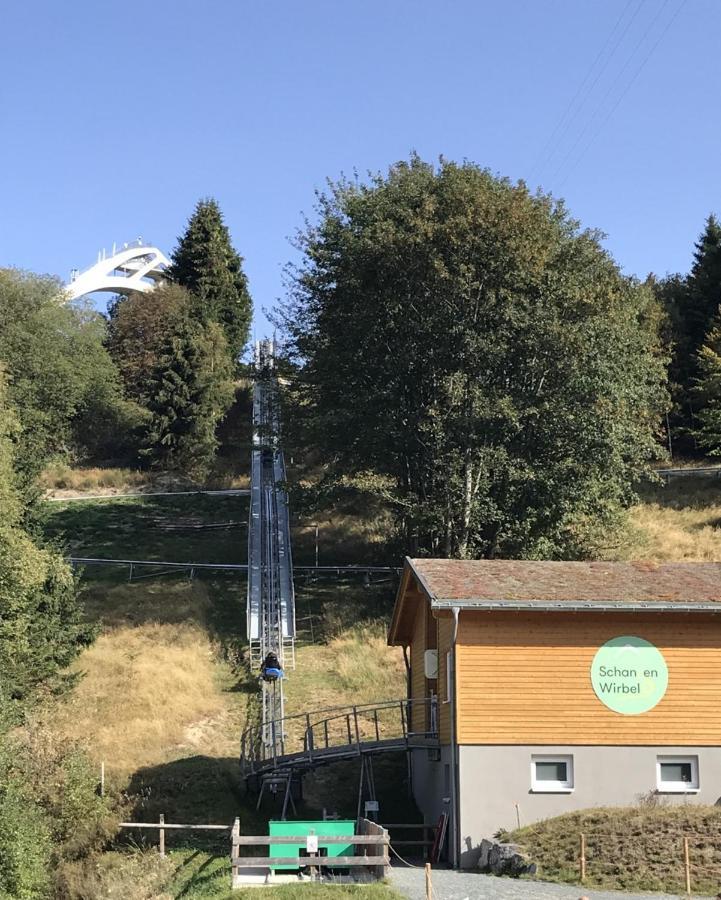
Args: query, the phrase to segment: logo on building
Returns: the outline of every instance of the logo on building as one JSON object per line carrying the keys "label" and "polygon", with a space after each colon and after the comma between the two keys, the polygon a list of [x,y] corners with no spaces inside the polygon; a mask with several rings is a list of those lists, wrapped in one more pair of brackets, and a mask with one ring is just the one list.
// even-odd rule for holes
{"label": "logo on building", "polygon": [[591,679],[593,688],[597,696],[610,710],[625,715],[637,715],[652,709],[663,697],[668,687],[668,670],[666,662],[658,648],[644,639],[634,636],[620,636],[610,640],[597,650],[591,666]]}

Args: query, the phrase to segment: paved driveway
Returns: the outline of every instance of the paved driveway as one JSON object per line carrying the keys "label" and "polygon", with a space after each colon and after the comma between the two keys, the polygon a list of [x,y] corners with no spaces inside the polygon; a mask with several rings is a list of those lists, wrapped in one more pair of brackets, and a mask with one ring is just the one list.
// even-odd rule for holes
{"label": "paved driveway", "polygon": [[[461,872],[450,870],[434,869],[432,875],[433,891],[435,900],[579,900],[582,896],[592,900],[675,900],[679,895],[657,894],[635,894],[611,891],[596,891],[578,887],[539,882],[524,881],[508,878],[502,878],[470,872]],[[392,885],[409,900],[425,900],[424,870],[394,866],[390,878]]]}

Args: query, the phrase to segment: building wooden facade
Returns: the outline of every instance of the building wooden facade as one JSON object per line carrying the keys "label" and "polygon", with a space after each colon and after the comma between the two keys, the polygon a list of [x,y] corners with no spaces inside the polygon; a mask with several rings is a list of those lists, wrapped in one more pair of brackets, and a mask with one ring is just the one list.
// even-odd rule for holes
{"label": "building wooden facade", "polygon": [[413,750],[414,795],[429,822],[444,810],[450,814],[450,858],[472,866],[479,841],[500,829],[597,804],[631,804],[648,792],[715,803],[721,796],[721,564],[674,564],[408,560],[404,569],[389,636],[389,643],[408,647],[410,698],[437,698],[435,714],[415,704],[413,731],[428,732],[432,714],[441,748]]}

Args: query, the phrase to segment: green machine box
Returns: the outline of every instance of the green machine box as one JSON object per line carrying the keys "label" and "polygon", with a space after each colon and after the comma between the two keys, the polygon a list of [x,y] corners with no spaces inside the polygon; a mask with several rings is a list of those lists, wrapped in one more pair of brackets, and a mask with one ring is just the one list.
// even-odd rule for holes
{"label": "green machine box", "polygon": [[[355,820],[283,821],[271,821],[269,823],[269,836],[290,836],[301,835],[306,836],[312,834],[327,836],[353,836],[355,832]],[[291,857],[297,855],[306,855],[306,845],[305,841],[295,844],[276,844],[270,843],[270,857]],[[346,845],[342,844],[325,844],[319,839],[319,855],[331,857],[353,855],[354,846],[352,842]],[[285,865],[273,867],[273,871],[297,869],[299,866]]]}

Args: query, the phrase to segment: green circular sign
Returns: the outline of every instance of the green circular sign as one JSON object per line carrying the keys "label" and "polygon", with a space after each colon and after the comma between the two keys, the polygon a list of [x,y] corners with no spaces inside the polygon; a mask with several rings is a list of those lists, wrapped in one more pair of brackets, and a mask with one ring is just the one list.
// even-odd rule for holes
{"label": "green circular sign", "polygon": [[663,697],[668,687],[668,669],[662,653],[650,642],[635,636],[620,636],[610,640],[598,649],[591,666],[591,681],[596,695],[610,710],[625,715],[636,715],[651,710]]}

